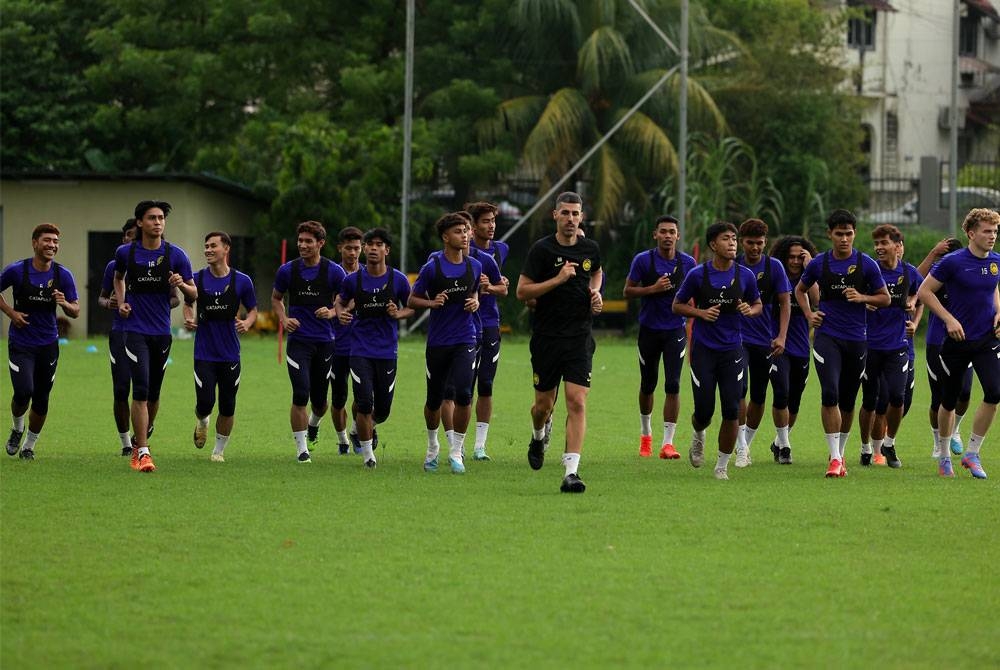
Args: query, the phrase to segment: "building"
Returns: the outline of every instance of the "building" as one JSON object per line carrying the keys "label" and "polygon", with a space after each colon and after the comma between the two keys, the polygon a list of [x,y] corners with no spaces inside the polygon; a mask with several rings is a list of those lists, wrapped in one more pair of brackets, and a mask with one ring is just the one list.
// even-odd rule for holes
{"label": "building", "polygon": [[[166,238],[188,251],[194,270],[204,266],[203,247],[205,234],[213,230],[223,230],[233,237],[232,264],[253,277],[258,291],[258,301],[268,304],[273,268],[263,276],[254,271],[252,225],[254,218],[267,210],[268,205],[243,186],[207,175],[140,173],[135,174],[22,172],[4,174],[0,186],[0,266],[31,255],[31,231],[41,222],[56,223],[63,232],[57,261],[72,271],[77,281],[81,308],[80,318],[70,324],[69,337],[96,336],[110,331],[112,313],[97,306],[104,269],[121,240],[121,228],[140,200],[155,199],[170,202],[174,208],[168,219]],[[173,312],[173,324],[178,327],[184,322],[179,308]],[[0,337],[6,337],[7,326],[4,322]]]}
{"label": "building", "polygon": [[[868,175],[871,179],[913,178],[919,173],[921,156],[933,156],[947,162],[949,155],[949,111],[951,97],[953,38],[953,3],[949,0],[847,0],[844,4],[855,9],[858,15],[849,20],[845,37],[847,62],[854,72],[853,88],[866,102],[862,121],[866,136],[865,147],[869,154]],[[1000,14],[990,0],[962,0],[960,16],[959,67],[959,167],[971,161],[997,161],[1000,149],[997,125],[1000,121]]]}

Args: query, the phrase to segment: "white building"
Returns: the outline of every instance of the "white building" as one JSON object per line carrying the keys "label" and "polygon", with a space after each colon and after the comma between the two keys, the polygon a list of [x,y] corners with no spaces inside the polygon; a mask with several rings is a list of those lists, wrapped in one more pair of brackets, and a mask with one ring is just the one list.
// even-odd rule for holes
{"label": "white building", "polygon": [[[921,156],[934,156],[947,162],[949,154],[948,110],[951,98],[953,27],[953,2],[949,0],[846,0],[846,4],[864,15],[849,21],[845,42],[848,64],[854,71],[853,89],[866,101],[863,122],[869,156],[868,175],[874,179],[913,178],[919,173]],[[1000,121],[1000,14],[990,0],[962,0],[960,14],[959,79],[959,167],[969,161],[997,161],[1000,154],[1000,135],[995,128]]]}

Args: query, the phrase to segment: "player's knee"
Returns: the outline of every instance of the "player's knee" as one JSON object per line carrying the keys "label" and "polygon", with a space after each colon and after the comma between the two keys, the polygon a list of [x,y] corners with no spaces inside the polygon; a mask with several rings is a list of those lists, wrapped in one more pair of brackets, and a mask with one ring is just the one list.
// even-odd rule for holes
{"label": "player's knee", "polygon": [[309,392],[302,390],[293,390],[292,404],[298,407],[306,407],[309,403]]}
{"label": "player's knee", "polygon": [[359,414],[368,415],[372,414],[374,410],[374,404],[372,400],[368,398],[355,400],[355,405]]}
{"label": "player's knee", "polygon": [[480,382],[478,385],[478,395],[481,397],[492,397],[493,393],[493,383],[491,379],[490,381],[486,382]]}
{"label": "player's knee", "polygon": [[821,402],[822,406],[829,407],[833,407],[838,405],[838,396],[837,392],[824,390],[821,394]]}
{"label": "player's knee", "polygon": [[1000,386],[993,386],[993,387],[984,389],[984,403],[994,405],[1000,403]]}
{"label": "player's knee", "polygon": [[789,396],[787,392],[781,393],[776,392],[773,398],[772,405],[774,409],[783,410],[788,408],[789,402]]}
{"label": "player's knee", "polygon": [[374,408],[374,412],[373,416],[375,424],[380,424],[385,422],[389,418],[390,412],[390,407],[378,407]]}
{"label": "player's knee", "polygon": [[457,390],[456,388],[454,400],[456,406],[467,407],[471,405],[472,401],[472,393],[471,389],[467,390]]}
{"label": "player's knee", "polygon": [[336,393],[331,396],[331,406],[335,409],[339,410],[345,408],[347,402],[348,396],[346,390],[343,394],[339,393]]}

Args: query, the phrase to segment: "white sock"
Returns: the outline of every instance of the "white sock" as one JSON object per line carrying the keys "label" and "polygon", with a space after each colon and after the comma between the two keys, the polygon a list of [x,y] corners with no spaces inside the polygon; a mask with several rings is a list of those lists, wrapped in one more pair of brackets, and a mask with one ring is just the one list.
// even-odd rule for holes
{"label": "white sock", "polygon": [[449,451],[451,451],[453,447],[455,439],[455,430],[445,430],[445,434],[446,442],[449,447]]}
{"label": "white sock", "polygon": [[894,447],[894,436],[885,435],[887,436],[884,438],[883,445],[888,448],[890,447]]}
{"label": "white sock", "polygon": [[745,448],[749,449],[758,429],[752,429],[747,424],[744,428],[744,432]]}
{"label": "white sock", "polygon": [[297,450],[297,454],[301,454],[308,451],[306,437],[306,431],[293,431],[293,437]]}
{"label": "white sock", "polygon": [[873,447],[870,441],[867,443],[862,443],[861,448],[861,454],[873,454]]}
{"label": "white sock", "polygon": [[545,435],[545,429],[544,427],[540,429],[532,429],[532,439],[537,440],[543,440]]}
{"label": "white sock", "polygon": [[676,423],[672,422],[664,422],[663,427],[664,431],[663,444],[673,444],[676,428]]}
{"label": "white sock", "polygon": [[955,424],[954,433],[959,435],[960,431],[960,427],[961,423],[964,418],[964,414],[960,415],[956,413],[955,416]]}
{"label": "white sock", "polygon": [[550,416],[546,421],[544,427],[544,434],[551,434],[553,426],[553,418]]}
{"label": "white sock", "polygon": [[485,450],[486,443],[489,429],[489,422],[476,422],[475,445],[475,450]]}
{"label": "white sock", "polygon": [[357,435],[358,433],[358,422],[353,419],[351,419],[351,427],[350,431],[347,431],[352,435]]}
{"label": "white sock", "polygon": [[360,442],[362,450],[362,457],[365,462],[367,462],[370,460],[375,460],[375,458],[372,446],[374,440],[368,439],[370,440],[361,440]]}
{"label": "white sock", "polygon": [[228,443],[230,436],[226,435],[216,434],[215,441],[215,446],[213,450],[213,454],[222,455]]}
{"label": "white sock", "polygon": [[131,447],[131,442],[130,435],[127,431],[123,433],[119,433],[119,437],[123,448]]}
{"label": "white sock", "polygon": [[456,460],[462,461],[465,437],[465,433],[460,433],[456,431],[446,431],[451,433],[451,440],[449,452],[449,457]]}
{"label": "white sock", "polygon": [[734,452],[742,452],[746,450],[745,434],[744,436],[746,425],[744,424],[740,424],[737,431],[736,440],[734,450]]}
{"label": "white sock", "polygon": [[440,446],[438,438],[438,428],[433,429],[427,429],[428,442],[427,455],[427,461],[437,457],[440,449]]}
{"label": "white sock", "polygon": [[651,414],[640,414],[640,420],[641,436],[647,436],[652,434],[651,425]]}
{"label": "white sock", "polygon": [[198,418],[198,422],[199,426],[203,427],[207,427],[209,423],[210,415],[209,416],[201,417]]}
{"label": "white sock", "polygon": [[337,432],[336,430],[339,444],[349,444],[349,438],[348,434],[346,430],[341,430]]}
{"label": "white sock", "polygon": [[308,423],[309,427],[316,427],[320,425],[321,421],[321,417],[316,416],[314,413],[310,412]]}
{"label": "white sock", "polygon": [[789,426],[776,427],[776,443],[779,448],[790,448],[789,435]]}
{"label": "white sock", "polygon": [[24,431],[25,419],[27,412],[26,412],[20,416],[13,416],[13,428],[15,431],[22,432]]}
{"label": "white sock", "polygon": [[950,437],[938,435],[936,444],[937,448],[937,454],[938,458],[950,458]]}
{"label": "white sock", "polygon": [[716,467],[717,470],[727,470],[729,461],[732,455],[718,451],[718,459]]}
{"label": "white sock", "polygon": [[842,460],[845,452],[846,446],[849,440],[850,432],[840,432],[839,435],[839,443],[838,447],[841,461]]}
{"label": "white sock", "polygon": [[839,439],[840,433],[826,433],[825,437],[828,444],[829,453],[832,460],[841,460],[841,458],[839,443]]}
{"label": "white sock", "polygon": [[932,429],[933,441],[933,449],[932,458],[938,458],[942,456],[939,451],[940,434],[937,428]]}
{"label": "white sock", "polygon": [[580,453],[564,453],[562,457],[562,463],[565,468],[565,476],[577,473],[580,459]]}
{"label": "white sock", "polygon": [[892,446],[887,444],[887,440],[883,439],[872,439],[872,446],[874,453],[880,453],[880,449],[884,446]]}
{"label": "white sock", "polygon": [[22,451],[33,451],[39,435],[38,433],[32,432],[29,428],[26,432],[25,440],[22,446]]}
{"label": "white sock", "polygon": [[[968,441],[966,445],[966,453],[979,454],[985,436],[981,436],[974,433],[971,433]],[[31,433],[29,430],[28,434],[30,437]]]}
{"label": "white sock", "polygon": [[145,455],[149,455],[150,453],[148,446],[146,447],[140,447],[138,450],[139,456],[140,458]]}

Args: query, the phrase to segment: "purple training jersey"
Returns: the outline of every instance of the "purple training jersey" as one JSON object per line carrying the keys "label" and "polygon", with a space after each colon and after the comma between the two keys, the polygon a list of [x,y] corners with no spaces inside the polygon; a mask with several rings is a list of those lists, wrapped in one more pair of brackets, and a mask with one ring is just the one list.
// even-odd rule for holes
{"label": "purple training jersey", "polygon": [[961,323],[967,341],[979,340],[992,335],[995,314],[994,293],[1000,280],[1000,254],[990,251],[985,258],[979,258],[966,248],[946,255],[931,271],[930,275],[945,285],[948,296],[947,310]]}
{"label": "purple training jersey", "polygon": [[698,264],[693,257],[682,252],[676,251],[673,259],[667,260],[654,248],[636,254],[631,263],[628,279],[642,286],[651,286],[662,276],[667,275],[671,277],[672,289],[665,292],[641,297],[640,305],[639,323],[645,327],[657,330],[671,330],[685,326],[686,319],[682,316],[673,313],[672,308],[673,300],[685,276]]}
{"label": "purple training jersey", "polygon": [[199,292],[197,302],[198,325],[195,335],[194,359],[215,362],[238,362],[240,358],[240,339],[236,331],[235,320],[240,303],[249,311],[257,306],[255,290],[250,277],[234,268],[224,277],[215,277],[209,268],[205,268],[195,273],[194,278]]}
{"label": "purple training jersey", "polygon": [[429,310],[427,346],[431,347],[464,344],[472,345],[476,343],[476,328],[474,315],[463,308],[466,298],[476,294],[479,284],[479,278],[482,273],[482,266],[478,260],[467,256],[458,264],[450,263],[442,254],[437,256],[432,254],[431,258],[421,269],[413,288],[413,293],[426,299],[432,299],[443,291],[449,297],[443,307]]}
{"label": "purple training jersey", "polygon": [[[365,265],[357,271],[346,276],[340,292],[340,299],[344,304],[355,301],[354,317],[351,327],[350,355],[378,359],[395,359],[398,354],[398,320],[385,313],[390,301],[405,308],[411,289],[406,276],[398,270],[389,268],[392,280],[391,286],[386,274],[376,277],[369,274]],[[360,292],[358,284],[360,279]]]}
{"label": "purple training jersey", "polygon": [[[320,263],[308,267],[300,257],[279,266],[273,285],[273,290],[281,294],[287,294],[288,303],[287,316],[299,320],[299,327],[288,335],[289,339],[308,341],[329,342],[334,340],[333,319],[321,319],[314,314],[321,307],[328,307],[332,312],[334,298],[339,291],[346,274],[341,266],[321,256]],[[320,269],[326,267],[325,275],[321,276]]]}
{"label": "purple training jersey", "polygon": [[716,304],[720,306],[720,315],[714,323],[694,318],[692,339],[712,350],[723,351],[742,347],[741,326],[744,318],[736,309],[736,302],[740,300],[751,305],[760,298],[754,274],[746,267],[734,264],[732,268],[722,271],[716,269],[709,263],[703,263],[688,273],[674,298],[676,302],[685,303],[694,298],[699,308],[707,308]]}
{"label": "purple training jersey", "polygon": [[877,261],[857,250],[853,250],[847,259],[836,259],[830,251],[820,253],[806,266],[800,281],[807,289],[817,282],[820,287],[820,299],[818,310],[824,313],[823,322],[816,332],[825,334],[833,338],[852,341],[866,341],[867,308],[865,304],[848,302],[842,293],[851,286],[862,293],[873,294],[885,286]]}
{"label": "purple training jersey", "polygon": [[51,292],[56,289],[64,293],[66,300],[71,303],[79,299],[73,275],[67,268],[55,262],[51,263],[49,269],[44,271],[36,271],[31,258],[9,264],[0,275],[0,293],[12,286],[13,300],[8,301],[16,311],[27,314],[28,325],[23,328],[9,327],[9,344],[30,347],[49,345],[58,340],[56,305]]}
{"label": "purple training jersey", "polygon": [[123,331],[149,335],[170,335],[170,302],[171,288],[168,282],[169,272],[178,273],[186,283],[193,277],[190,259],[182,248],[162,240],[157,250],[146,250],[138,241],[121,245],[115,253],[115,273],[124,275],[126,287],[125,300],[131,307],[131,312],[123,324]]}

